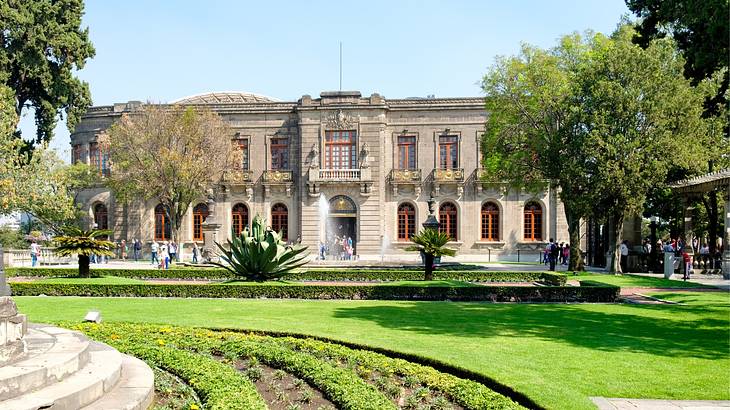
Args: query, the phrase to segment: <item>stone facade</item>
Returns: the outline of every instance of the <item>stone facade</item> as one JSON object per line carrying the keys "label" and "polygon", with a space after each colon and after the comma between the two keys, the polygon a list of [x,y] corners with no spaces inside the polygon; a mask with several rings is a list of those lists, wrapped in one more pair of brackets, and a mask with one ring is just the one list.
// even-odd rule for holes
{"label": "stone facade", "polygon": [[[403,251],[409,242],[399,237],[398,210],[403,203],[411,204],[416,231],[429,213],[426,202],[431,194],[436,200],[436,217],[441,205],[448,203],[456,211],[454,248],[458,249],[460,260],[537,260],[537,254],[551,236],[562,242],[568,239],[567,226],[562,206],[555,192],[550,190],[536,194],[480,183],[480,139],[487,117],[482,98],[387,99],[377,94],[365,98],[358,92],[322,92],[319,98],[303,97],[296,102],[282,102],[247,93],[210,93],[179,100],[173,103],[205,106],[219,113],[229,124],[236,135],[221,137],[246,141],[248,149],[247,166],[228,174],[210,202],[215,208],[213,216],[220,227],[214,234],[217,241],[230,234],[233,221],[232,208],[240,203],[247,207],[249,222],[256,213],[271,221],[272,206],[284,204],[288,214],[288,240],[298,240],[316,250],[322,236],[321,207],[337,197],[340,204],[356,208],[335,221],[333,225],[351,224],[356,253],[361,260],[414,260],[416,255]],[[108,190],[99,188],[84,191],[80,197],[93,222],[95,209],[101,204],[106,208],[108,225],[114,232],[114,240],[139,238],[148,244],[155,235],[155,202],[119,204]],[[137,109],[140,102],[90,108],[71,136],[74,160],[88,162],[106,170],[109,160],[94,149],[94,139],[124,113]],[[531,203],[539,205],[541,237],[525,238],[525,206]],[[489,201],[498,214],[494,238],[482,240],[482,205]],[[193,238],[193,204],[181,234],[187,250],[191,246]],[[281,158],[273,158],[272,150],[283,141],[288,141],[288,163],[283,170]],[[335,204],[331,204],[331,217],[338,217]]]}

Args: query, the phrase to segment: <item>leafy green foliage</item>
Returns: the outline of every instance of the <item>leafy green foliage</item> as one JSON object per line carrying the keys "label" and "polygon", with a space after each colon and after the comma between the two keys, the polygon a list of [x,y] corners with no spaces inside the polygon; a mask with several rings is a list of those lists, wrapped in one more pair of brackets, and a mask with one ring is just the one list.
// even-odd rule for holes
{"label": "leafy green foliage", "polygon": [[24,249],[28,246],[28,242],[25,240],[24,236],[21,231],[17,229],[13,229],[9,227],[0,227],[0,245],[5,249]]}
{"label": "leafy green foliage", "polygon": [[231,272],[234,276],[254,281],[264,281],[279,278],[308,262],[308,255],[304,253],[308,247],[297,245],[287,245],[281,239],[279,234],[265,227],[264,219],[257,215],[252,222],[251,230],[244,229],[239,236],[227,241],[227,248],[216,242],[221,254],[220,258],[225,263],[215,263]]}
{"label": "leafy green foliage", "polygon": [[95,51],[89,39],[88,29],[80,29],[83,12],[83,0],[36,0],[32,1],[12,0],[1,0],[0,5],[0,30],[2,37],[0,44],[0,80],[13,91],[15,98],[14,107],[16,118],[13,128],[17,127],[17,119],[28,106],[34,108],[37,131],[35,142],[41,146],[51,140],[58,115],[62,109],[66,114],[68,128],[72,131],[91,102],[88,84],[74,77],[74,72],[83,68],[87,60],[95,55]]}
{"label": "leafy green foliage", "polygon": [[434,258],[444,256],[452,256],[456,255],[456,251],[445,246],[451,239],[447,233],[433,229],[427,228],[414,235],[410,240],[414,245],[407,247],[406,251],[416,251],[420,252],[424,255],[425,275],[425,280],[433,280],[433,264]]}
{"label": "leafy green foliage", "polygon": [[96,255],[113,256],[115,245],[113,242],[103,239],[99,237],[108,237],[112,232],[108,230],[92,230],[84,231],[79,228],[74,226],[64,228],[64,235],[54,238],[57,254],[63,256],[78,255],[79,263],[79,276],[86,277],[90,277],[89,266],[89,258],[92,254]]}

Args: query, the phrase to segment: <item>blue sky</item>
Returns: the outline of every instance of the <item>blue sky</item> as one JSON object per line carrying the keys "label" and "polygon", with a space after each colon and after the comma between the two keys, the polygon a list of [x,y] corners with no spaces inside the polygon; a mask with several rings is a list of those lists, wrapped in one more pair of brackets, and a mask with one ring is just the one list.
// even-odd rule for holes
{"label": "blue sky", "polygon": [[[104,105],[132,100],[166,102],[185,96],[210,91],[249,91],[285,100],[296,100],[306,93],[317,97],[321,91],[337,90],[339,86],[339,41],[343,43],[343,90],[360,90],[365,96],[375,92],[391,98],[434,95],[438,97],[475,96],[481,95],[478,82],[496,56],[516,54],[522,41],[547,48],[562,34],[589,29],[609,34],[628,10],[622,0],[484,1],[395,1],[367,0],[358,2],[326,1],[126,1],[87,0],[85,20],[97,53],[77,75],[90,84],[94,105]],[[64,159],[70,158],[68,132],[64,122],[57,129],[52,146],[60,150]],[[22,121],[23,133],[34,133],[32,117],[28,115]]]}

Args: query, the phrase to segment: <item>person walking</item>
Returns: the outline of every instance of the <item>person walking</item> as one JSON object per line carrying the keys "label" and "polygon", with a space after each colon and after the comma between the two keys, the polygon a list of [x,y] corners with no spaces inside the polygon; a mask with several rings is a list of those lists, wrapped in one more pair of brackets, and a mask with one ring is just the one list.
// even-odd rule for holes
{"label": "person walking", "polygon": [[154,265],[158,264],[159,262],[158,256],[159,246],[157,242],[153,240],[151,244],[151,264]]}
{"label": "person walking", "polygon": [[133,249],[134,253],[134,258],[135,262],[137,262],[140,256],[141,247],[141,243],[138,239],[134,239]]}
{"label": "person walking", "polygon": [[171,241],[169,247],[169,251],[170,261],[177,261],[177,251],[178,249],[177,244],[173,241]]}
{"label": "person walking", "polygon": [[38,259],[41,253],[41,248],[39,244],[34,240],[33,240],[30,246],[31,265],[34,267],[38,264]]}
{"label": "person walking", "polygon": [[553,238],[549,238],[549,243],[548,245],[550,250],[549,255],[549,270],[551,271],[555,271],[556,269],[556,263],[559,253],[559,249],[557,244],[555,243]]}
{"label": "person walking", "polygon": [[569,244],[566,243],[564,246],[562,251],[563,255],[563,265],[568,265],[568,264],[570,257],[570,248]]}
{"label": "person walking", "polygon": [[159,250],[160,254],[160,262],[162,266],[163,266],[165,270],[168,268],[169,262],[169,246],[167,241],[166,241],[160,246]]}
{"label": "person walking", "polygon": [[200,252],[197,243],[194,243],[192,251],[192,263],[197,264],[198,262],[198,256]]}
{"label": "person walking", "polygon": [[690,276],[692,268],[692,259],[688,252],[687,253],[686,249],[682,251],[682,255],[685,269],[684,268],[683,280],[687,280],[690,279]]}
{"label": "person walking", "polygon": [[121,259],[125,262],[127,258],[128,246],[126,242],[127,241],[123,239],[121,242]]}

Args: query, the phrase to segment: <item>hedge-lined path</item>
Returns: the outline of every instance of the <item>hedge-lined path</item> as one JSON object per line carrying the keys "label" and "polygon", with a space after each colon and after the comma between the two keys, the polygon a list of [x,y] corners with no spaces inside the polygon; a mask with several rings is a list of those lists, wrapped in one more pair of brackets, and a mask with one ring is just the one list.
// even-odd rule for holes
{"label": "hedge-lined path", "polygon": [[726,410],[730,408],[730,401],[714,400],[662,400],[640,399],[591,397],[591,399],[597,406],[599,410]]}

